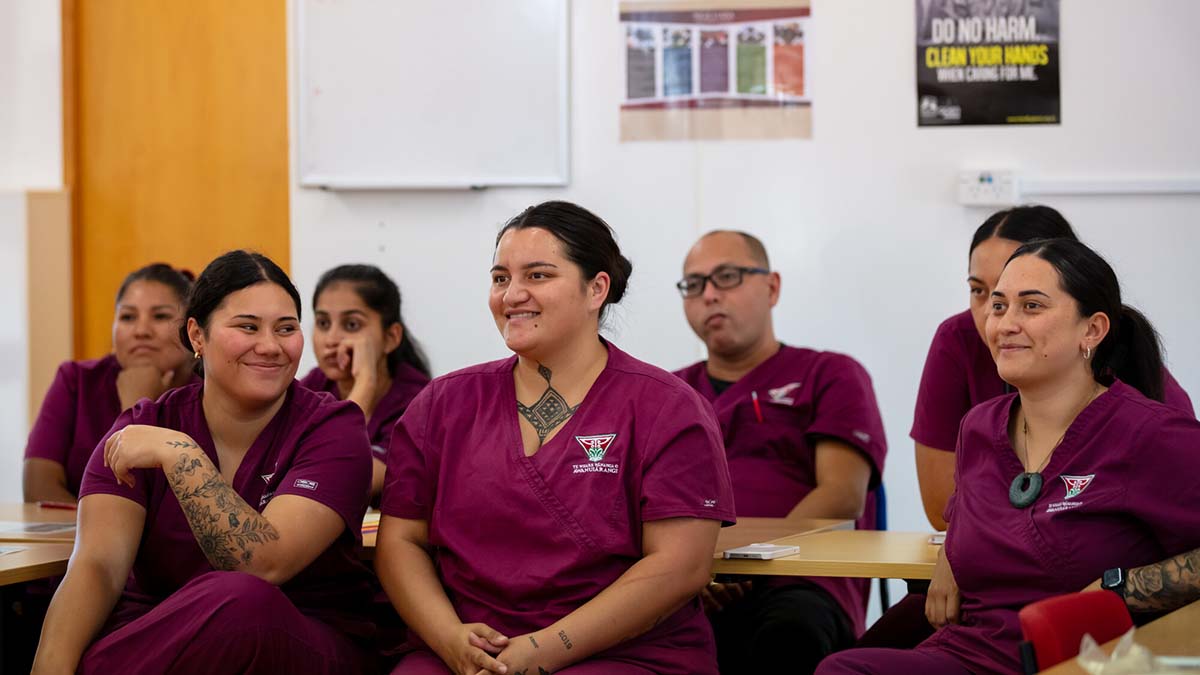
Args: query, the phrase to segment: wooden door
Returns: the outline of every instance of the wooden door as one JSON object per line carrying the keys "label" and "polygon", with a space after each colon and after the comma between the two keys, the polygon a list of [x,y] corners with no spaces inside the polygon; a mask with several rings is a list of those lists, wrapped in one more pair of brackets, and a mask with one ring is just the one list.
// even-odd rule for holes
{"label": "wooden door", "polygon": [[289,258],[289,198],[287,106],[286,0],[64,0],[64,97],[66,180],[74,195],[74,257],[75,349],[77,358],[93,358],[110,352],[114,295],[124,275],[149,262],[162,261],[200,273],[207,261],[233,247],[262,251],[287,270]]}

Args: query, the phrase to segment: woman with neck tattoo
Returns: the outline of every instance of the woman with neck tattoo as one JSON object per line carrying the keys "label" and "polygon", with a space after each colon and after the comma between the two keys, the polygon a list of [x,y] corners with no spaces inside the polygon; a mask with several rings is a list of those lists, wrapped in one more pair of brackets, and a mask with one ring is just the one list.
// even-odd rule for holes
{"label": "woman with neck tattoo", "polygon": [[179,336],[203,371],[204,381],[172,390],[155,401],[144,400],[123,413],[92,455],[82,482],[75,547],[65,578],[49,606],[33,670],[37,673],[190,673],[365,672],[374,665],[367,643],[373,638],[374,624],[360,617],[372,598],[371,576],[356,554],[371,476],[371,458],[362,412],[356,405],[299,387],[294,378],[302,348],[299,295],[283,271],[265,256],[234,250],[212,261],[192,287]]}
{"label": "woman with neck tattoo", "polygon": [[686,384],[664,371],[637,361],[599,336],[604,310],[624,295],[631,270],[603,220],[572,203],[549,202],[528,208],[508,222],[498,235],[491,272],[489,308],[512,357],[462,370],[434,380],[412,403],[392,434],[378,539],[377,572],[393,604],[411,630],[407,652],[393,672],[419,674],[716,674],[713,635],[697,598],[707,581],[719,524],[734,521],[732,494],[718,425],[710,407]]}
{"label": "woman with neck tattoo", "polygon": [[[1171,608],[1200,589],[1194,573],[1200,541],[1200,473],[1195,471],[1200,424],[1189,414],[1165,403],[1161,351],[1155,330],[1142,314],[1123,304],[1115,272],[1100,256],[1076,240],[1053,239],[1029,242],[1013,252],[991,293],[984,333],[1000,376],[1017,390],[976,406],[963,419],[956,452],[956,488],[946,509],[949,525],[926,600],[926,617],[938,631],[911,651],[854,648],[823,660],[817,674],[922,672],[926,675],[1020,672],[1018,611],[1031,602],[1101,584],[1122,595],[1132,613]],[[1170,590],[1156,595],[1145,591],[1151,578]]]}

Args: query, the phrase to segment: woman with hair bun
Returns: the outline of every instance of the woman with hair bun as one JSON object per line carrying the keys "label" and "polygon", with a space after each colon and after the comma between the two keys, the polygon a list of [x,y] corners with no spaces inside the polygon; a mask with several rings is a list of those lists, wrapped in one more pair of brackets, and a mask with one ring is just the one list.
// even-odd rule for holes
{"label": "woman with hair bun", "polygon": [[733,522],[735,513],[719,427],[710,406],[685,383],[667,372],[635,360],[598,335],[605,309],[622,298],[632,269],[604,220],[569,202],[549,202],[528,208],[508,222],[497,236],[488,306],[512,357],[471,367],[434,380],[411,404],[391,437],[377,552],[377,573],[410,633],[408,651],[393,672],[423,674],[523,673],[716,675],[714,638],[697,596],[710,577],[711,557],[721,522]]}
{"label": "woman with hair bun", "polygon": [[362,615],[372,596],[370,573],[357,557],[370,480],[370,454],[362,412],[356,405],[299,387],[294,378],[304,344],[300,328],[300,295],[276,263],[259,254],[232,250],[211,262],[194,284],[178,336],[201,364],[204,381],[170,391],[156,401],[144,400],[122,414],[93,453],[82,482],[75,547],[65,576],[47,612],[33,669],[34,673],[284,673],[371,672],[374,624]]}
{"label": "woman with hair bun", "polygon": [[165,391],[194,381],[191,354],[180,345],[177,334],[183,319],[183,306],[191,287],[192,275],[163,263],[153,263],[128,274],[117,291],[112,331],[113,353],[100,359],[62,363],[43,401],[26,446],[23,485],[25,502],[47,501],[75,503],[85,468],[94,448],[120,414],[142,398],[156,399]]}

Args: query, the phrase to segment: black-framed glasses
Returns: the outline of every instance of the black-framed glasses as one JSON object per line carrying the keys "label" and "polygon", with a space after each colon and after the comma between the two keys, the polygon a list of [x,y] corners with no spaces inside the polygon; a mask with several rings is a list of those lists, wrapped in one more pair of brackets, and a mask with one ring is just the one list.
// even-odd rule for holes
{"label": "black-framed glasses", "polygon": [[708,275],[689,275],[677,283],[676,286],[684,298],[694,298],[703,294],[706,284],[711,282],[715,288],[722,290],[732,289],[742,284],[746,274],[769,274],[770,270],[764,268],[723,265],[716,268]]}

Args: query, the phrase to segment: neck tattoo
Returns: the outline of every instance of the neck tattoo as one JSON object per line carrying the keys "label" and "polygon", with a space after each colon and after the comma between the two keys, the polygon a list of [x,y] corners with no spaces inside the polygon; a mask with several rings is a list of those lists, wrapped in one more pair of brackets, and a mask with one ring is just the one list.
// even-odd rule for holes
{"label": "neck tattoo", "polygon": [[539,364],[538,372],[546,381],[547,387],[538,400],[531,406],[525,406],[518,399],[517,404],[519,412],[530,424],[538,435],[538,448],[544,443],[547,436],[556,428],[571,417],[579,406],[571,407],[562,395],[553,388],[550,381],[552,374],[549,368]]}

